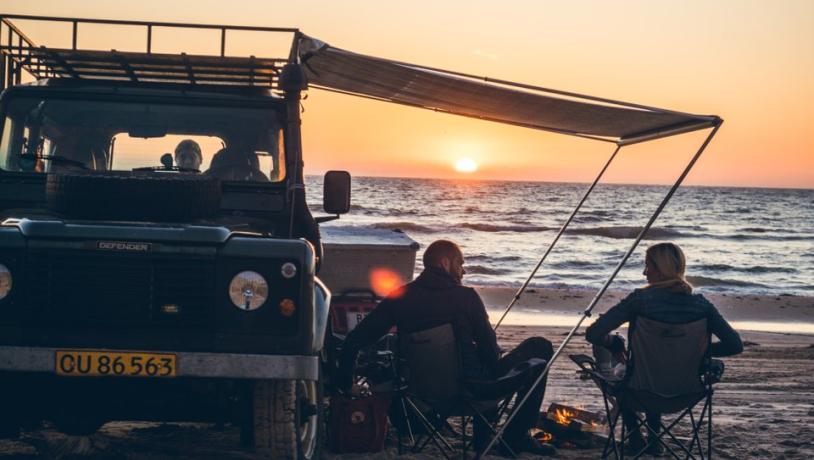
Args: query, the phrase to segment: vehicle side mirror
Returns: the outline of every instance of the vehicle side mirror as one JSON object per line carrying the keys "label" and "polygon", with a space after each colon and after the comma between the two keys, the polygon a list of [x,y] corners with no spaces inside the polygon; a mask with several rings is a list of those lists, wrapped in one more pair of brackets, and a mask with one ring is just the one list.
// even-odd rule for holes
{"label": "vehicle side mirror", "polygon": [[350,208],[351,186],[351,175],[346,171],[329,171],[325,173],[323,188],[323,208],[326,213],[339,215],[349,212]]}

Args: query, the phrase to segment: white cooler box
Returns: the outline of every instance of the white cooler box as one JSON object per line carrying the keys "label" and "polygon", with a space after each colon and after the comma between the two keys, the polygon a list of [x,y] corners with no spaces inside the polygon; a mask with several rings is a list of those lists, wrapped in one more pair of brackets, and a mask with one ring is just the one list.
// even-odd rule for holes
{"label": "white cooler box", "polygon": [[394,273],[403,283],[412,281],[415,268],[416,253],[419,248],[419,244],[400,231],[384,229],[367,229],[324,226],[320,228],[324,250],[324,260],[318,277],[324,282],[334,295],[339,295],[348,290],[372,290],[381,296],[387,293],[381,291],[381,286],[375,286],[371,284],[373,274],[379,272],[388,282]]}

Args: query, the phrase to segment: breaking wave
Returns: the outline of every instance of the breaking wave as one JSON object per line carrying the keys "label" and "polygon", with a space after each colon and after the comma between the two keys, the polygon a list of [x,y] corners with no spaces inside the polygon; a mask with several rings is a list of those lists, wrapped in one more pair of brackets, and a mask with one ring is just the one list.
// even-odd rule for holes
{"label": "breaking wave", "polygon": [[[614,227],[589,227],[568,229],[567,233],[579,235],[597,236],[602,237],[618,239],[632,239],[636,238],[643,228],[639,226],[618,226]],[[677,231],[665,228],[651,227],[648,231],[645,237],[649,239],[667,239],[694,236]]]}
{"label": "breaking wave", "polygon": [[701,276],[687,276],[687,280],[695,287],[738,287],[761,288],[768,288],[769,286],[763,284],[731,279],[723,279]]}
{"label": "breaking wave", "polygon": [[462,223],[457,227],[484,232],[516,232],[521,233],[554,230],[552,227],[528,225],[503,225],[474,223]]}
{"label": "breaking wave", "polygon": [[707,264],[698,266],[696,267],[702,270],[717,272],[728,271],[747,273],[797,273],[798,270],[788,267],[773,267],[761,266],[741,267],[724,264]]}
{"label": "breaking wave", "polygon": [[404,232],[425,233],[432,233],[437,230],[431,227],[410,222],[382,222],[372,224],[371,227],[377,229],[399,230]]}
{"label": "breaking wave", "polygon": [[465,269],[467,274],[486,275],[498,276],[507,274],[507,271],[493,268],[486,267],[481,265],[474,265],[466,264]]}

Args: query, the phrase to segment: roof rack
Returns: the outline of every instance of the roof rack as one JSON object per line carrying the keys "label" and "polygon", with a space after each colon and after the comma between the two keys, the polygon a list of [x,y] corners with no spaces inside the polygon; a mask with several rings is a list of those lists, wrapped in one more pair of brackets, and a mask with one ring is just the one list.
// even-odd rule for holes
{"label": "roof rack", "polygon": [[[296,57],[294,50],[300,31],[295,28],[282,28],[158,22],[106,20],[0,14],[0,90],[21,83],[23,69],[37,80],[47,78],[99,79],[140,82],[158,82],[197,85],[215,85],[265,87],[275,91],[280,91],[278,78],[283,66]],[[102,51],[76,48],[80,24],[99,24],[119,26],[139,26],[145,28],[145,52]],[[200,55],[152,53],[154,28],[199,29],[220,31],[220,55]],[[238,57],[226,56],[226,38],[229,31],[245,31],[292,34],[292,44],[288,57]],[[25,20],[72,24],[71,49],[38,46],[15,25],[11,20]]]}

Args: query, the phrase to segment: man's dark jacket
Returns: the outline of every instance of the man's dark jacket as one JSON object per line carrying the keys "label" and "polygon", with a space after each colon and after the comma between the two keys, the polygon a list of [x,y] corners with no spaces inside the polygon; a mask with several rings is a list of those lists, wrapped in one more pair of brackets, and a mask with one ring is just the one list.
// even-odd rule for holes
{"label": "man's dark jacket", "polygon": [[484,304],[474,289],[463,286],[444,270],[429,266],[414,281],[400,288],[386,298],[354,329],[349,333],[343,345],[337,384],[343,389],[351,387],[353,368],[359,350],[374,344],[394,326],[402,333],[416,332],[450,322],[453,326],[461,355],[464,378],[478,379],[491,374],[500,355],[495,334],[489,322]]}

